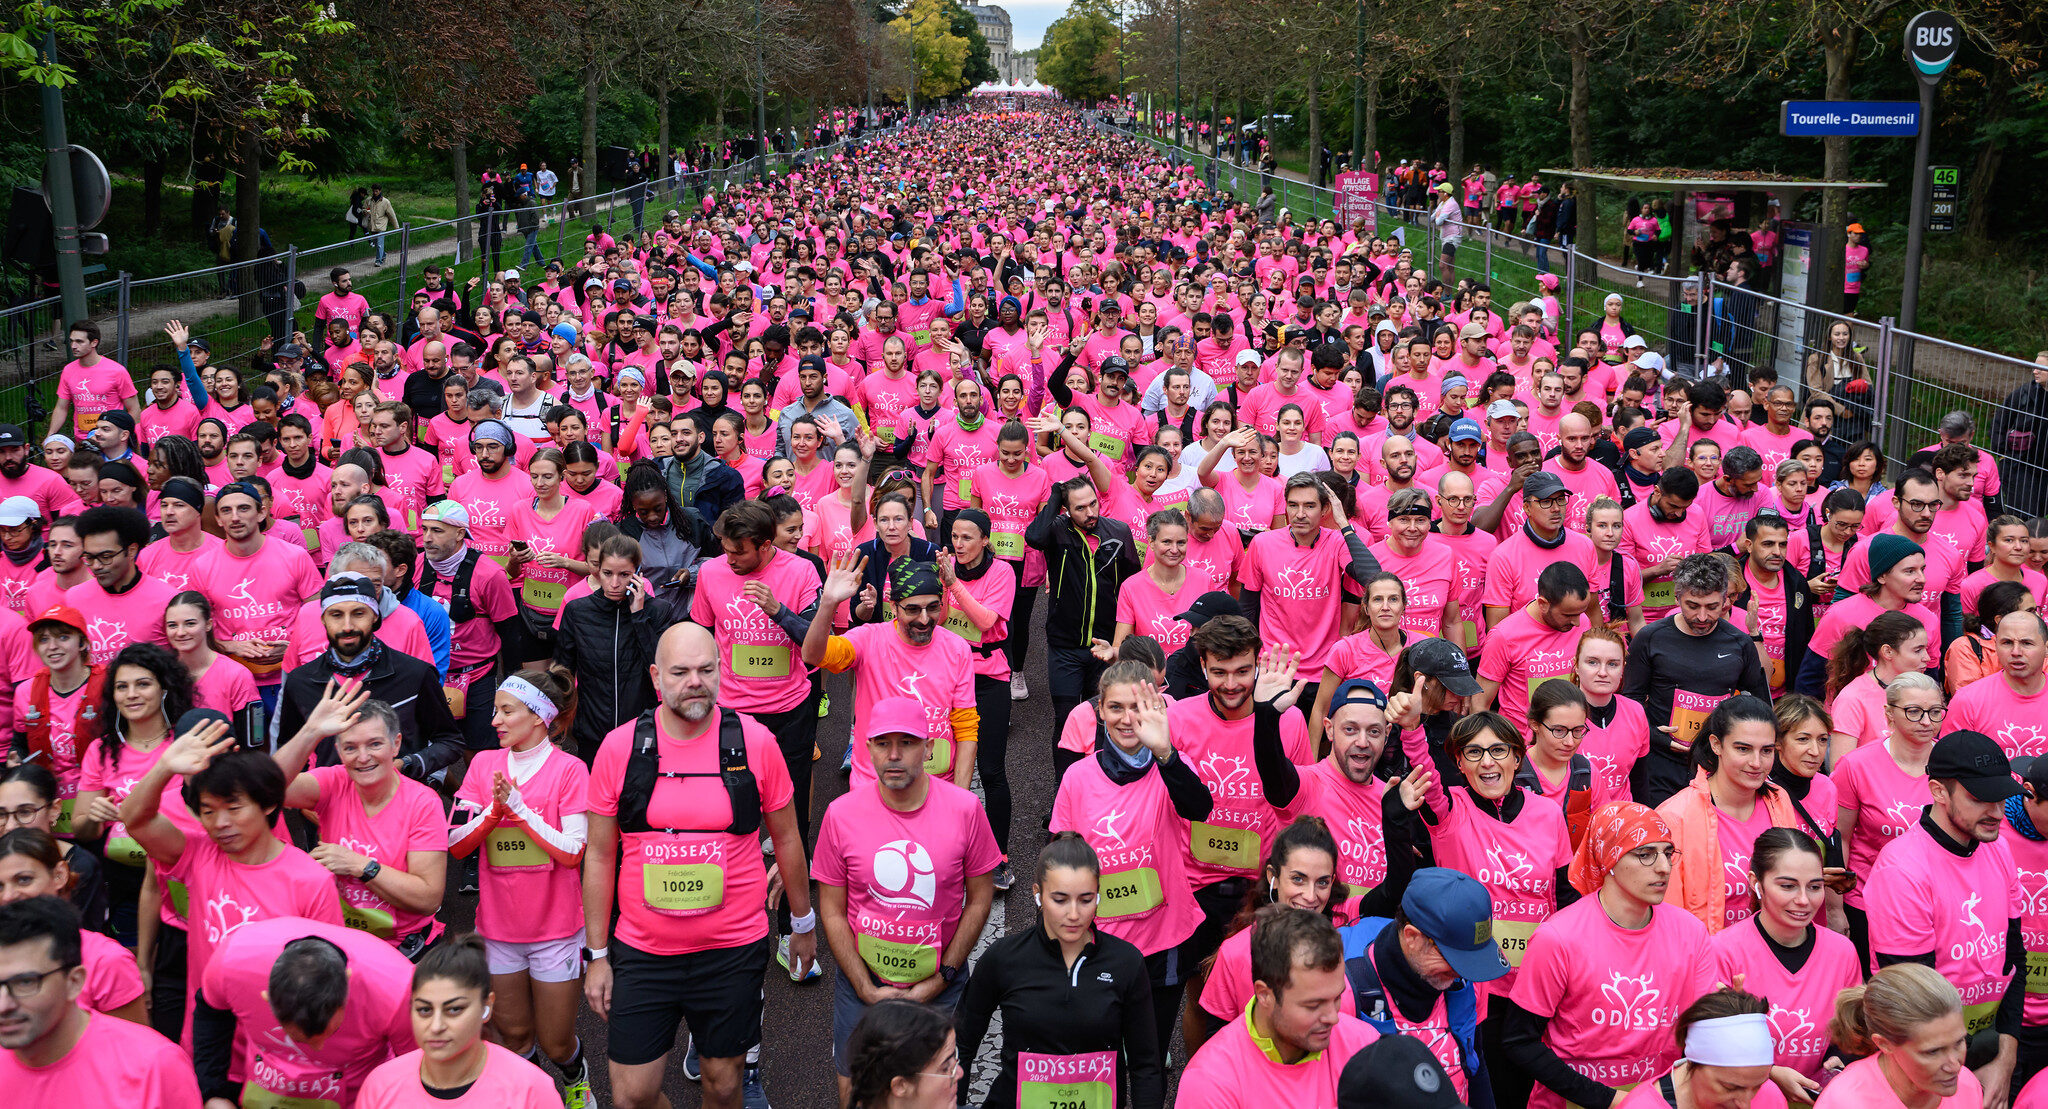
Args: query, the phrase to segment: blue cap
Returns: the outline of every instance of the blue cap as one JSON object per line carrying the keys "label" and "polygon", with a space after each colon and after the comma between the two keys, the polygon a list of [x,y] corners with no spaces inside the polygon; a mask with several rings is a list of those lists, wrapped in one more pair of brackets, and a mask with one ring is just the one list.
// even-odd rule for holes
{"label": "blue cap", "polygon": [[1430,867],[1416,871],[1400,903],[1404,917],[1425,936],[1434,942],[1453,970],[1468,982],[1493,981],[1511,972],[1493,936],[1492,901],[1486,887],[1475,877],[1450,868]]}
{"label": "blue cap", "polygon": [[1470,418],[1460,418],[1452,423],[1447,437],[1451,441],[1459,441],[1484,442],[1484,430],[1478,422]]}
{"label": "blue cap", "polygon": [[1335,688],[1326,714],[1332,716],[1340,709],[1352,704],[1365,704],[1384,711],[1388,702],[1386,694],[1372,681],[1360,678],[1346,679]]}

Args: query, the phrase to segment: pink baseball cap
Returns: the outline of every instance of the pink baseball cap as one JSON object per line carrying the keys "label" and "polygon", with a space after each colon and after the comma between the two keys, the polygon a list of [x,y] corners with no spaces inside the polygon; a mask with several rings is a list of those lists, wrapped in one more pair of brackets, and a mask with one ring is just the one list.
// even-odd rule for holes
{"label": "pink baseball cap", "polygon": [[906,697],[889,697],[876,702],[869,708],[868,717],[867,738],[872,739],[891,734],[901,733],[921,737],[928,737],[930,733],[924,707],[919,701]]}

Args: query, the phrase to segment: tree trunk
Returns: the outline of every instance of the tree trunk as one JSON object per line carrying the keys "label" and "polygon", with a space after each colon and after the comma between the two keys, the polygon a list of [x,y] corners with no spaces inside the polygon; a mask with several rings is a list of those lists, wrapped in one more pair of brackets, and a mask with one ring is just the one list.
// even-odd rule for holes
{"label": "tree trunk", "polygon": [[1448,165],[1453,167],[1464,165],[1466,129],[1463,111],[1461,74],[1453,70],[1448,78],[1445,88],[1446,127],[1448,139]]}
{"label": "tree trunk", "polygon": [[[1970,239],[1981,242],[1987,238],[1992,190],[2002,161],[2005,143],[2000,135],[1987,140],[1979,147],[1963,201],[1966,213],[1965,233]],[[2004,120],[2010,113],[2010,85],[2004,79],[1995,79],[1984,118],[1980,124],[1980,135]]]}
{"label": "tree trunk", "polygon": [[586,60],[583,72],[582,155],[589,183],[585,190],[587,195],[594,196],[606,190],[599,189],[598,160],[597,117],[600,94],[599,66],[594,53]]}
{"label": "tree trunk", "polygon": [[[1590,129],[1590,48],[1582,33],[1575,33],[1570,40],[1571,79],[1568,110],[1572,164],[1575,168],[1591,167],[1593,157]],[[1463,164],[1454,160],[1453,167]]]}
{"label": "tree trunk", "polygon": [[143,192],[143,235],[153,237],[160,233],[162,218],[163,184],[166,160],[160,155],[151,158],[144,163]]}
{"label": "tree trunk", "polygon": [[[261,128],[252,122],[239,131],[234,172],[236,196],[235,216],[238,232],[233,258],[237,262],[248,262],[257,257],[261,241],[262,214],[261,193],[263,145]],[[246,321],[260,319],[262,315],[254,266],[242,268],[239,276],[240,300],[240,318]]]}
{"label": "tree trunk", "polygon": [[1376,173],[1378,166],[1377,114],[1379,109],[1380,91],[1379,74],[1375,71],[1367,76],[1365,83],[1365,117],[1363,127],[1363,145],[1357,156],[1359,160],[1357,168]]}
{"label": "tree trunk", "polygon": [[[1819,257],[1814,262],[1814,274],[1821,296],[1820,306],[1830,311],[1839,311],[1842,303],[1843,229],[1848,222],[1848,192],[1838,189],[1823,190]],[[1826,100],[1849,100],[1857,33],[1853,26],[1842,24],[1823,34],[1826,71]],[[1823,178],[1832,182],[1849,179],[1851,162],[1851,140],[1845,137],[1823,139],[1824,164]]]}
{"label": "tree trunk", "polygon": [[657,150],[662,162],[659,177],[668,177],[671,146],[671,110],[670,101],[672,85],[670,78],[665,76],[656,83],[658,132],[657,143]]}
{"label": "tree trunk", "polygon": [[1321,66],[1317,64],[1310,67],[1307,83],[1308,144],[1307,159],[1308,170],[1307,177],[1311,185],[1320,184],[1322,167],[1322,125],[1320,95]]}

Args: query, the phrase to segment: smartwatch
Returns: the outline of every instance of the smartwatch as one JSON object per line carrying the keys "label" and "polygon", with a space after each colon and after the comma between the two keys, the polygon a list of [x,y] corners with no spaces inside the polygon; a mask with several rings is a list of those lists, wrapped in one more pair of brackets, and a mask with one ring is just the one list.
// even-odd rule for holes
{"label": "smartwatch", "polygon": [[372,859],[364,867],[358,880],[366,883],[373,880],[381,871],[381,863],[376,860]]}
{"label": "smartwatch", "polygon": [[944,982],[950,985],[958,982],[963,973],[963,969],[941,963],[939,967],[939,973]]}
{"label": "smartwatch", "polygon": [[595,948],[583,947],[582,954],[586,963],[607,959],[610,951],[608,947]]}

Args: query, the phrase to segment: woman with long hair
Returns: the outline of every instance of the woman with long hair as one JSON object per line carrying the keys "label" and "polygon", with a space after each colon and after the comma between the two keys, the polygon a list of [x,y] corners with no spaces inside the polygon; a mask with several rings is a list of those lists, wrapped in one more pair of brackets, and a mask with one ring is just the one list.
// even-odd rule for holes
{"label": "woman with long hair", "polygon": [[[28,762],[0,770],[0,835],[15,830],[37,829],[54,837],[62,824],[68,832],[68,806],[63,802],[56,777],[46,766]],[[76,909],[86,930],[107,933],[109,911],[105,864],[91,851],[62,839],[60,860],[65,864],[70,879],[66,895]]]}
{"label": "woman with long hair", "polygon": [[1840,993],[1828,1029],[1830,1038],[1847,1054],[1858,1056],[1825,1089],[1814,1104],[1821,1109],[1980,1109],[1985,1093],[1975,1074],[1966,1067],[1967,1041],[1962,1001],[1957,988],[1930,966],[1909,962],[1884,967],[1863,984]]}
{"label": "woman with long hair", "polygon": [[551,447],[538,450],[528,462],[528,474],[536,496],[512,506],[507,532],[514,537],[511,568],[525,571],[519,601],[536,651],[552,651],[553,625],[569,587],[577,580],[577,560],[583,555],[582,532],[598,516],[590,502],[567,497],[562,487],[565,468],[564,453]]}
{"label": "woman with long hair", "polygon": [[357,1109],[419,1109],[425,1105],[455,1109],[558,1109],[564,1103],[551,1077],[529,1060],[484,1036],[497,1000],[487,942],[473,933],[455,937],[427,952],[419,961],[412,986],[412,1031],[418,1050],[390,1059],[369,1072],[356,1096]]}
{"label": "woman with long hair", "polygon": [[1832,604],[1837,582],[1849,551],[1861,540],[1861,529],[1866,513],[1866,499],[1854,489],[1844,489],[1838,483],[1821,502],[1818,521],[1790,530],[1785,564],[1808,581],[1813,607],[1813,618],[1816,624]]}
{"label": "woman with long hair", "polygon": [[477,928],[489,958],[498,1042],[529,1059],[537,1046],[564,1074],[568,1104],[589,1097],[589,1066],[574,1024],[581,1002],[583,928],[580,871],[586,837],[588,767],[556,744],[573,724],[577,701],[573,679],[565,669],[525,669],[503,681],[495,692],[492,725],[501,746],[473,756],[454,802],[458,823],[449,833],[449,853],[460,859],[481,851]]}
{"label": "woman with long hair", "polygon": [[1870,440],[1860,440],[1850,444],[1846,450],[1837,481],[1831,486],[1831,490],[1849,489],[1859,494],[1866,502],[1879,494],[1889,492],[1889,487],[1884,480],[1888,465],[1880,445]]}
{"label": "woman with long hair", "polygon": [[1837,765],[1851,750],[1886,739],[1885,692],[1891,683],[1904,674],[1925,671],[1931,663],[1928,636],[1923,624],[1903,612],[1878,613],[1865,627],[1848,629],[1837,643],[1829,662],[1828,693],[1834,719],[1829,765]]}
{"label": "woman with long hair", "polygon": [[1673,832],[1678,854],[1672,877],[1675,903],[1697,916],[1712,934],[1745,920],[1754,910],[1754,894],[1747,881],[1749,854],[1758,836],[1771,827],[1796,827],[1797,818],[1783,789],[1770,781],[1778,744],[1776,719],[1768,702],[1746,693],[1723,700],[1711,713],[1692,746],[1693,780],[1656,810]]}
{"label": "woman with long hair", "polygon": [[118,808],[138,780],[168,750],[175,722],[194,707],[194,689],[188,672],[169,649],[152,644],[132,644],[106,663],[104,687],[95,708],[104,725],[99,735],[82,754],[80,790],[74,810],[72,833],[83,843],[105,836],[102,855],[108,863],[110,918],[116,937],[147,956],[155,929],[139,912],[148,860],[143,849],[121,824]]}
{"label": "woman with long hair", "polygon": [[213,605],[201,591],[186,590],[174,595],[163,614],[166,638],[193,681],[195,707],[212,709],[228,716],[239,742],[246,748],[268,743],[268,733],[263,703],[249,669],[236,660],[224,661],[213,635]]}

